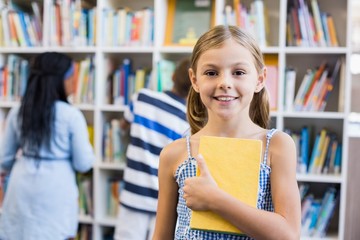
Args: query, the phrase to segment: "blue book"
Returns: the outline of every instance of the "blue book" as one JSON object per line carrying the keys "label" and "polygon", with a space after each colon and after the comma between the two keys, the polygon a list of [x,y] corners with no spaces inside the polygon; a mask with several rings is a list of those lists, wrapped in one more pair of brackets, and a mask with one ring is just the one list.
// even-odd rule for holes
{"label": "blue book", "polygon": [[342,144],[338,144],[338,146],[336,150],[336,152],[334,164],[334,173],[336,174],[340,174],[341,168],[341,160],[342,156],[341,158],[342,152]]}
{"label": "blue book", "polygon": [[316,137],[314,146],[312,152],[311,157],[309,162],[307,171],[309,172],[309,171],[312,167],[314,163],[317,153],[317,151],[320,139],[320,134],[317,134]]}
{"label": "blue book", "polygon": [[301,160],[300,172],[302,173],[306,173],[309,160],[309,140],[310,142],[309,135],[309,127],[306,126],[301,129]]}
{"label": "blue book", "polygon": [[28,33],[28,28],[32,26],[27,26],[25,21],[24,14],[23,12],[19,11],[18,13],[20,21],[21,26],[21,30],[24,34],[25,39],[27,46],[33,46],[30,40],[30,37]]}
{"label": "blue book", "polygon": [[335,204],[337,190],[333,187],[330,187],[326,192],[322,201],[321,208],[319,213],[319,217],[316,224],[314,235],[316,237],[324,237],[326,233],[325,230],[327,226],[329,223]]}
{"label": "blue book", "polygon": [[127,58],[126,57],[123,61],[122,69],[124,84],[124,101],[125,105],[127,105],[129,101],[129,97],[130,98],[128,89],[129,87],[129,78],[131,74],[131,60]]}
{"label": "blue book", "polygon": [[88,46],[94,46],[94,37],[95,39],[94,32],[94,19],[95,13],[94,9],[90,9],[88,13]]}
{"label": "blue book", "polygon": [[338,144],[334,142],[336,142],[337,141],[336,136],[334,133],[331,133],[330,136],[330,142],[327,151],[324,164],[323,165],[321,173],[326,174],[329,172],[329,167],[332,154],[334,144]]}

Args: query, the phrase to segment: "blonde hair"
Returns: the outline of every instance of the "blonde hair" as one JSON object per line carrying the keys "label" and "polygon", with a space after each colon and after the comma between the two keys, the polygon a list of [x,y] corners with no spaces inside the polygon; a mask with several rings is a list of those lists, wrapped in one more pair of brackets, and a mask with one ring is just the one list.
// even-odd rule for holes
{"label": "blonde hair", "polygon": [[[244,47],[249,50],[254,58],[254,62],[257,72],[260,73],[265,67],[263,56],[256,41],[252,36],[235,26],[230,26],[218,25],[209,30],[200,37],[194,47],[191,59],[191,67],[196,74],[197,64],[200,57],[207,50],[221,47],[225,41],[231,38]],[[202,102],[198,93],[191,86],[187,101],[187,116],[191,129],[191,133],[193,134],[199,131],[206,124],[208,119],[207,110],[205,106]],[[254,96],[250,105],[249,116],[254,123],[264,128],[268,128],[270,119],[269,100],[265,87],[259,92],[254,94]]]}

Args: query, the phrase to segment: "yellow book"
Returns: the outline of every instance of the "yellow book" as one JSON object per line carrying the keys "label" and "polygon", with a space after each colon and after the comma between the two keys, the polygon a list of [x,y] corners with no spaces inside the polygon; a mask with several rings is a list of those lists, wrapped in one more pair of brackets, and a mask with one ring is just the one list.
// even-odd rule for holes
{"label": "yellow book", "polygon": [[[209,170],[214,179],[220,188],[241,201],[255,208],[257,207],[260,167],[262,152],[262,141],[258,140],[204,136],[200,138],[199,153],[203,155]],[[209,211],[193,211],[191,216],[190,227],[194,229],[235,234],[243,234],[241,231],[218,215]],[[197,177],[201,173],[197,169]]]}
{"label": "yellow book", "polygon": [[94,127],[92,125],[88,125],[87,128],[89,136],[89,140],[92,146],[94,147]]}

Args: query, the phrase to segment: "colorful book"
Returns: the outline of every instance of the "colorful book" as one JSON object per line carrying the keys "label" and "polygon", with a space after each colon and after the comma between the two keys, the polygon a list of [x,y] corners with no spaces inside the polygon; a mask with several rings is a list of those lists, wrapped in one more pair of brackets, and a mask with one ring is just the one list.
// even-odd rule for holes
{"label": "colorful book", "polygon": [[[220,188],[234,197],[246,204],[255,208],[257,207],[258,190],[259,182],[260,165],[262,153],[262,141],[253,139],[244,139],[204,136],[200,138],[199,153],[203,155],[209,170],[214,179]],[[235,234],[244,234],[233,225],[225,220],[221,216],[209,211],[193,211],[191,216],[190,227],[194,229]],[[199,168],[196,175],[199,176]]]}

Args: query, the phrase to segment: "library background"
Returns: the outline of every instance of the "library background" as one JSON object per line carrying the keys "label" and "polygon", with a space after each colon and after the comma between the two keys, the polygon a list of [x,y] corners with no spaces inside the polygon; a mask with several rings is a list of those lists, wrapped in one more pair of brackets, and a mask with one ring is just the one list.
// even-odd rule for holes
{"label": "library background", "polygon": [[[64,53],[73,58],[75,62],[76,93],[69,100],[85,114],[97,161],[90,173],[78,176],[80,210],[78,239],[112,239],[118,207],[118,197],[125,160],[126,137],[119,127],[119,121],[132,93],[143,87],[161,91],[171,86],[171,75],[177,61],[191,54],[192,47],[200,35],[212,26],[219,24],[238,25],[253,33],[261,46],[269,70],[267,85],[271,98],[271,126],[288,132],[292,136],[298,148],[298,181],[302,199],[302,239],[360,239],[360,213],[358,206],[360,194],[356,189],[359,178],[360,162],[356,160],[360,154],[360,102],[356,98],[360,91],[360,15],[356,14],[360,9],[360,0],[140,0],[29,0],[2,0],[0,20],[0,137],[3,133],[6,116],[12,107],[18,105],[25,85],[31,59],[43,51],[56,51]],[[1,176],[0,193],[0,206],[6,190],[6,176]]]}

